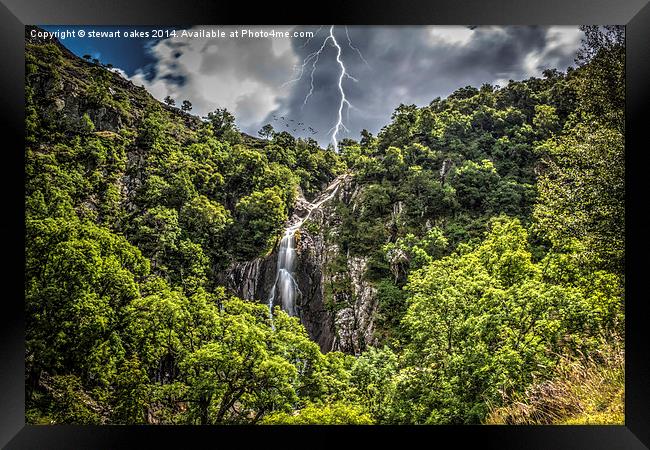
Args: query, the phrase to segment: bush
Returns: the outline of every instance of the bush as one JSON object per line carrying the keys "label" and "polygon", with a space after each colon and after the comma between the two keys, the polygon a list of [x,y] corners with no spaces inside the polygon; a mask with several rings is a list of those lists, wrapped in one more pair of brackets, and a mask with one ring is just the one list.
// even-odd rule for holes
{"label": "bush", "polygon": [[295,413],[273,413],[266,417],[262,423],[267,424],[302,425],[371,425],[373,422],[370,416],[361,407],[341,402],[337,402],[323,405],[321,404],[310,404]]}

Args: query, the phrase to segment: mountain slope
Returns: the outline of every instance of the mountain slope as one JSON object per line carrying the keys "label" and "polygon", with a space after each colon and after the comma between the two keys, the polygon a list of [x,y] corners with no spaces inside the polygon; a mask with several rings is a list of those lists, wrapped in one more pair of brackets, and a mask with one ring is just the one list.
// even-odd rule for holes
{"label": "mountain slope", "polygon": [[[401,105],[377,136],[362,130],[360,141],[342,139],[339,154],[284,132],[272,133],[266,141],[241,134],[227,110],[217,110],[202,119],[162,103],[100,63],[77,58],[58,43],[26,39],[26,306],[27,328],[26,381],[27,416],[29,423],[241,423],[309,421],[366,423],[477,423],[530,387],[557,376],[556,365],[579,354],[594,355],[624,336],[624,235],[624,152],[619,95],[624,48],[614,27],[611,40],[594,37],[584,43],[595,51],[574,70],[545,70],[544,77],[511,82],[506,86],[465,87],[424,107]],[[280,244],[290,231],[295,256],[291,275],[297,318],[276,307],[270,316],[268,304],[288,247]]]}

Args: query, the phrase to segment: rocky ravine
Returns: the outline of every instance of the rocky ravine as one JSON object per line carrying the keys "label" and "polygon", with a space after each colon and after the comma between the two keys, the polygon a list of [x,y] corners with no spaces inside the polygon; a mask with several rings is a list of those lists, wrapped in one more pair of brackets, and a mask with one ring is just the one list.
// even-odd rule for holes
{"label": "rocky ravine", "polygon": [[[296,310],[311,339],[318,343],[323,352],[338,350],[352,354],[358,354],[366,347],[375,343],[373,336],[374,329],[373,322],[376,309],[376,290],[364,277],[367,266],[367,258],[347,256],[347,276],[350,281],[350,289],[345,292],[336,292],[336,299],[326,298],[327,286],[337,281],[341,274],[329,275],[326,269],[339,255],[341,249],[325,235],[335,236],[340,223],[333,205],[337,200],[349,205],[354,203],[360,194],[359,187],[351,175],[341,175],[340,185],[333,198],[312,211],[309,222],[315,226],[303,225],[296,234],[296,248],[297,260],[294,277],[300,291],[296,303]],[[271,255],[243,263],[237,263],[221,274],[218,281],[240,298],[266,303],[275,280],[277,259],[277,248]],[[300,194],[290,223],[294,223],[305,216],[310,204]],[[326,196],[337,179],[321,195]],[[331,307],[332,299],[339,306],[335,309]],[[320,196],[312,203],[318,203]]]}

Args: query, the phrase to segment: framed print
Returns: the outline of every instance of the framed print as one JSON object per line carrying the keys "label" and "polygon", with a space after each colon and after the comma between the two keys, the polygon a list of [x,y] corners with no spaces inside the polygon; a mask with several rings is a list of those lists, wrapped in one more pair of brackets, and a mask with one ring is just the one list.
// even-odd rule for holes
{"label": "framed print", "polygon": [[642,283],[644,245],[642,136],[647,118],[650,7],[644,2],[471,2],[460,7],[452,2],[326,4],[316,17],[299,4],[253,9],[249,5],[160,2],[2,1],[3,106],[7,259],[2,350],[3,421],[0,441],[8,448],[111,448],[140,445],[177,447],[226,439],[308,439],[380,441],[390,436],[434,443],[440,439],[487,448],[648,448],[648,363]]}

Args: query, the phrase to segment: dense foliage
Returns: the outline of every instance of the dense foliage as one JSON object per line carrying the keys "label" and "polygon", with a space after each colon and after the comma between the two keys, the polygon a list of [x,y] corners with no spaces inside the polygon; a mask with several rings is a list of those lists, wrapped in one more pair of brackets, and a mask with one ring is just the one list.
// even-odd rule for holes
{"label": "dense foliage", "polygon": [[[575,70],[546,70],[543,77],[511,82],[506,86],[465,87],[424,107],[401,105],[376,137],[364,130],[359,141],[342,140],[340,155],[266,125],[256,138],[238,132],[233,115],[221,108],[201,120],[155,99],[101,65],[75,58],[57,44],[26,43],[26,244],[25,293],[27,325],[26,384],[27,418],[30,423],[148,423],[193,424],[238,423],[292,424],[479,423],[508,409],[507,403],[535,391],[573,361],[621,344],[624,334],[624,38],[620,27],[587,27]],[[377,347],[364,348],[360,355],[322,354],[298,320],[277,310],[272,326],[265,306],[237,299],[216,284],[216,274],[237,261],[246,261],[272,253],[300,190],[311,199],[338,174],[349,170],[360,193],[355,205],[332,200],[340,225],[326,237],[341,249],[341,255],[368,257],[365,278],[376,288],[378,307],[375,319]],[[346,281],[347,261],[343,256],[324,269]],[[337,308],[335,292],[329,292],[328,307]],[[349,282],[332,289],[347,290]]]}
{"label": "dense foliage", "polygon": [[[267,412],[288,410],[307,401],[317,401],[338,390],[327,383],[338,378],[337,354],[321,355],[316,344],[310,342],[300,324],[279,312],[272,332],[267,309],[232,298],[212,282],[215,273],[236,260],[249,259],[270,253],[293,205],[299,186],[307,196],[315,194],[342,168],[336,154],[280,132],[266,142],[239,134],[231,114],[221,109],[188,124],[178,111],[162,106],[150,96],[104,68],[72,58],[58,45],[27,43],[26,230],[27,393],[28,419],[35,422],[116,423],[217,423],[256,422]],[[59,103],[72,102],[70,92],[76,92],[76,108],[84,113],[75,121]],[[96,131],[93,121],[102,122],[103,131]]]}

